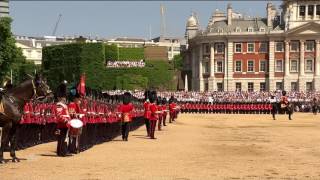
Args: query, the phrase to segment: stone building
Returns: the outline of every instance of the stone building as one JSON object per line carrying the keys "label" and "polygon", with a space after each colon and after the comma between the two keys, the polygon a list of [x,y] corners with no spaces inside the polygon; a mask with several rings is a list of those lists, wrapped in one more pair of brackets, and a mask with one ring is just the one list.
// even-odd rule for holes
{"label": "stone building", "polygon": [[284,0],[282,3],[280,13],[273,4],[267,2],[266,12],[268,17],[262,18],[252,18],[244,17],[240,14],[234,12],[231,4],[228,5],[226,14],[218,10],[215,11],[209,21],[206,29],[200,30],[197,17],[193,15],[187,20],[186,28],[187,50],[183,53],[185,62],[184,67],[186,71],[191,71],[191,89],[198,91],[232,91],[236,90],[251,91],[272,91],[278,89],[301,91],[305,91],[320,90],[320,1],[312,0],[307,1],[289,0]]}

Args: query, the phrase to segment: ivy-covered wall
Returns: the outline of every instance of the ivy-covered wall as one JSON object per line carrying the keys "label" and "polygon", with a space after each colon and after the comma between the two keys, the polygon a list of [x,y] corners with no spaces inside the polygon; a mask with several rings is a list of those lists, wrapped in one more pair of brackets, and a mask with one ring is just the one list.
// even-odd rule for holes
{"label": "ivy-covered wall", "polygon": [[[176,86],[173,79],[174,73],[173,66],[166,61],[160,60],[146,61],[146,66],[143,68],[105,68],[105,62],[107,58],[117,56],[116,49],[117,52],[117,47],[113,45],[107,45],[100,43],[77,43],[71,44],[45,47],[43,50],[43,61],[42,65],[44,74],[47,77],[50,87],[55,88],[59,85],[61,81],[65,79],[69,82],[73,82],[77,83],[81,74],[86,73],[86,85],[91,88],[96,89],[110,90],[111,89],[143,89],[148,88],[166,90],[175,90]],[[141,49],[137,47],[137,50],[132,50],[132,48],[123,48],[123,57],[128,58],[132,56],[133,58],[141,59]]]}

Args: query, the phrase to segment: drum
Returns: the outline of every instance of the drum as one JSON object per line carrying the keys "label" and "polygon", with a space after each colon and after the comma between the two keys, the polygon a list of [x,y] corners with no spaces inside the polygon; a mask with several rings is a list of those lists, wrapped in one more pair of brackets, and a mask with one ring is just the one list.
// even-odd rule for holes
{"label": "drum", "polygon": [[83,122],[81,120],[77,119],[73,119],[68,122],[70,126],[69,131],[69,135],[75,137],[80,135],[82,130],[83,124]]}

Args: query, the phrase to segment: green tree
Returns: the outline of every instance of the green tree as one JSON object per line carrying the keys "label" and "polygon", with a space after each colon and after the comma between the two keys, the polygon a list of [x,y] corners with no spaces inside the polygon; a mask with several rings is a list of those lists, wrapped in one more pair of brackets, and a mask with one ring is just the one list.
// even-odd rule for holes
{"label": "green tree", "polygon": [[175,55],[173,59],[173,61],[174,69],[178,70],[182,70],[183,66],[183,60],[181,59],[183,59],[181,55],[179,54],[180,55]]}
{"label": "green tree", "polygon": [[10,74],[10,69],[14,67],[18,67],[19,64],[21,64],[25,63],[25,58],[22,53],[22,50],[15,45],[15,40],[11,31],[11,25],[12,19],[9,17],[3,17],[1,18],[0,19],[0,82],[3,82],[4,78]]}

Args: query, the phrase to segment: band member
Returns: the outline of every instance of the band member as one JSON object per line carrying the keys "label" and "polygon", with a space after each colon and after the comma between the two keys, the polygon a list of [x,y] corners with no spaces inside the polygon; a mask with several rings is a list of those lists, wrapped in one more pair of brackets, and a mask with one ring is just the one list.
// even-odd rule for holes
{"label": "band member", "polygon": [[128,141],[128,137],[130,129],[130,123],[132,120],[132,114],[134,110],[134,107],[132,103],[131,102],[131,98],[132,100],[131,94],[128,92],[127,92],[123,94],[123,103],[119,106],[118,110],[121,114],[121,121],[122,125],[121,126],[122,138],[124,141]]}
{"label": "band member", "polygon": [[[70,119],[80,119],[80,103],[81,105],[80,97],[77,93],[73,98],[73,102],[70,102],[68,106],[69,116],[70,114]],[[69,146],[68,148],[70,153],[74,153],[76,154],[80,152],[79,144],[80,140],[80,134],[76,136],[70,136],[69,139]]]}
{"label": "band member", "polygon": [[68,144],[68,134],[67,136],[68,128],[67,123],[70,119],[69,113],[68,112],[68,108],[65,101],[65,98],[59,98],[59,102],[58,102],[56,107],[57,107],[56,111],[57,115],[57,132],[56,132],[58,136],[57,151],[57,155],[60,156],[66,156],[68,153],[67,142]]}
{"label": "band member", "polygon": [[152,91],[149,98],[151,104],[150,107],[151,114],[150,119],[150,138],[152,139],[156,139],[154,135],[156,126],[156,123],[158,119],[157,109],[157,105],[154,103],[156,103],[157,95],[156,91]]}

